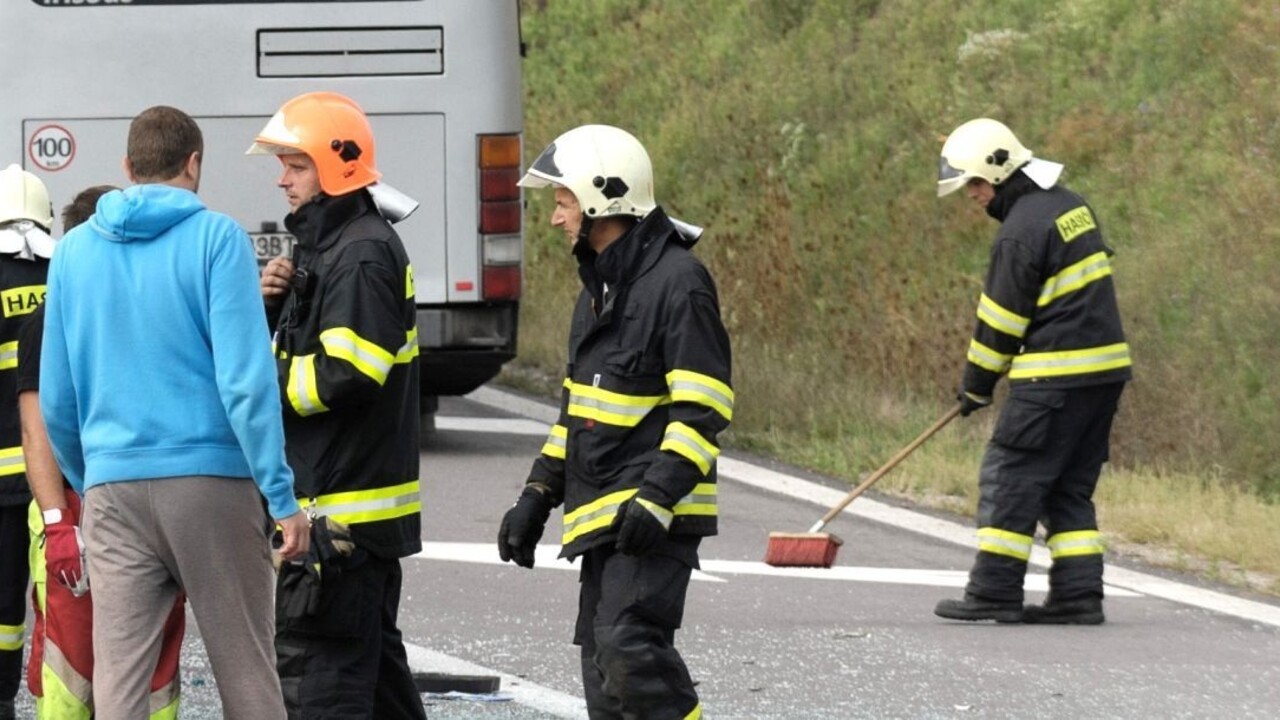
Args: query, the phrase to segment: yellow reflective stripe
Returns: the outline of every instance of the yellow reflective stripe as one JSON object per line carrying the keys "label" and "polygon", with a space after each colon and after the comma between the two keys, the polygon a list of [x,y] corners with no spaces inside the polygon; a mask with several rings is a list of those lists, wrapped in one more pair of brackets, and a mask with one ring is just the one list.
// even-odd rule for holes
{"label": "yellow reflective stripe", "polygon": [[998,373],[1004,373],[1009,368],[1013,355],[1000,353],[972,338],[967,356],[968,361],[985,369]]}
{"label": "yellow reflective stripe", "polygon": [[1055,534],[1047,539],[1047,543],[1053,559],[1079,556],[1104,554],[1106,546],[1100,532],[1096,530],[1081,530]]}
{"label": "yellow reflective stripe", "polygon": [[660,450],[674,452],[694,463],[701,471],[704,476],[708,474],[717,457],[720,452],[719,448],[704,438],[693,428],[683,423],[677,422],[672,422],[667,425],[663,441],[660,446]]}
{"label": "yellow reflective stripe", "polygon": [[566,456],[567,440],[567,427],[558,424],[553,426],[545,443],[541,450],[541,453],[550,457],[563,460]]}
{"label": "yellow reflective stripe", "polygon": [[349,328],[331,328],[320,333],[320,340],[327,354],[331,357],[347,361],[380,385],[384,384],[396,357],[376,344],[361,337]]}
{"label": "yellow reflective stripe", "polygon": [[1074,375],[1098,372],[1132,366],[1128,343],[1118,343],[1100,347],[1058,352],[1025,353],[1014,358],[1009,375],[1010,379],[1020,379]]}
{"label": "yellow reflective stripe", "polygon": [[1021,560],[1028,560],[1031,553],[1033,541],[1033,537],[991,527],[986,527],[978,529],[978,547],[980,551],[1012,557]]}
{"label": "yellow reflective stripe", "polygon": [[1097,280],[1113,274],[1108,254],[1104,251],[1099,251],[1051,276],[1044,284],[1036,306],[1043,307],[1057,298],[1079,289]]}
{"label": "yellow reflective stripe", "polygon": [[1081,206],[1058,217],[1055,221],[1064,242],[1069,243],[1077,237],[1096,228],[1096,223],[1088,207]]}
{"label": "yellow reflective stripe", "polygon": [[[578,538],[591,532],[611,525],[621,504],[638,492],[633,488],[610,493],[565,514],[562,544],[566,545]],[[694,490],[676,503],[672,510],[673,516],[714,516],[718,515],[717,485],[713,483],[700,483],[695,486]]]}
{"label": "yellow reflective stripe", "polygon": [[674,515],[679,516],[693,515],[706,516],[716,516],[718,512],[718,487],[716,483],[698,483],[692,492],[681,499],[673,508]]}
{"label": "yellow reflective stripe", "polygon": [[291,405],[300,416],[307,416],[329,410],[321,401],[318,392],[314,355],[292,357],[287,384],[287,394]]}
{"label": "yellow reflective stripe", "polygon": [[700,720],[702,716],[702,710],[700,702],[699,702],[690,713],[685,716],[684,720]]}
{"label": "yellow reflective stripe", "polygon": [[564,516],[564,530],[561,543],[566,545],[589,532],[608,526],[612,523],[619,507],[624,501],[636,493],[636,489],[632,488],[608,494],[575,509]]}
{"label": "yellow reflective stripe", "polygon": [[977,311],[977,315],[980,320],[997,331],[1019,338],[1023,337],[1030,322],[1029,318],[1018,315],[1001,306],[984,293],[980,297]]}
{"label": "yellow reflective stripe", "polygon": [[13,625],[8,625],[0,624],[0,650],[20,650],[23,646],[25,624]]}
{"label": "yellow reflective stripe", "polygon": [[410,264],[406,265],[405,287],[405,299],[412,298],[415,294],[415,290],[412,265]]}
{"label": "yellow reflective stripe", "polygon": [[643,507],[659,521],[665,529],[669,529],[671,523],[674,516],[672,512],[654,502],[641,498],[636,498],[635,502],[639,504]]}
{"label": "yellow reflective stripe", "polygon": [[412,329],[406,332],[406,341],[396,354],[394,362],[397,364],[405,364],[411,362],[412,359],[419,356],[418,335],[416,324]]}
{"label": "yellow reflective stripe", "polygon": [[[92,689],[91,680],[76,673],[62,655],[59,648],[46,643],[45,648],[45,661],[41,668],[41,677],[43,696],[36,699],[36,718],[54,718],[72,720],[89,720],[92,715]],[[56,672],[51,662],[67,668],[69,681]],[[56,658],[49,658],[52,653]]]}
{"label": "yellow reflective stripe", "polygon": [[0,476],[5,476],[25,473],[25,460],[21,446],[0,449]]}
{"label": "yellow reflective stripe", "polygon": [[569,382],[568,386],[570,390],[568,412],[570,416],[592,419],[606,424],[627,427],[636,427],[653,408],[670,401],[668,396],[636,396],[622,394],[583,384]]}
{"label": "yellow reflective stripe", "polygon": [[727,420],[731,421],[735,396],[730,386],[713,377],[688,370],[675,369],[667,374],[666,378],[670,391],[670,397],[673,402],[692,402],[706,406],[716,411]]}
{"label": "yellow reflective stripe", "polygon": [[18,363],[18,341],[14,341],[0,344],[0,370],[15,369]]}
{"label": "yellow reflective stripe", "polygon": [[[315,499],[314,506],[317,515],[330,517],[349,525],[394,519],[421,512],[420,484],[417,479],[403,484],[367,490],[348,491],[323,495]],[[304,508],[312,507],[310,498],[299,499],[300,505]]]}

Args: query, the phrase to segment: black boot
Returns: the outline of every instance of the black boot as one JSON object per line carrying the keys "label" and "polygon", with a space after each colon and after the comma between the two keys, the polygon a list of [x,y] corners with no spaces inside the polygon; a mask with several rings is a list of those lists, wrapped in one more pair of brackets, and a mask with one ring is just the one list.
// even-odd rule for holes
{"label": "black boot", "polygon": [[0,700],[0,720],[15,720],[16,716],[15,712],[15,704],[14,700]]}
{"label": "black boot", "polygon": [[1023,605],[1018,601],[996,601],[980,598],[966,593],[963,600],[947,599],[938,602],[934,611],[935,615],[948,619],[969,621],[994,620],[999,623],[1020,623],[1023,618]]}
{"label": "black boot", "polygon": [[1056,602],[1050,598],[1042,605],[1030,605],[1025,608],[1022,621],[1029,624],[1052,624],[1097,625],[1105,623],[1101,599],[1093,598]]}

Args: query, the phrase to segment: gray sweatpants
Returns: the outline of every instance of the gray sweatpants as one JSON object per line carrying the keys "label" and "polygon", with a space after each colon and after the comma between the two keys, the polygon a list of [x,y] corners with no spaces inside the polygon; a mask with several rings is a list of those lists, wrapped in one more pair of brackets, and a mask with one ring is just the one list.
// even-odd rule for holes
{"label": "gray sweatpants", "polygon": [[255,483],[248,479],[209,477],[178,477],[102,484],[89,489],[85,498],[83,528],[93,600],[94,677],[95,717],[99,720],[135,720],[149,716],[150,681],[161,650],[163,629],[179,589],[184,589],[204,641],[220,694],[225,719],[235,720],[284,720],[285,712],[275,664],[274,637],[274,574],[270,559],[269,534],[271,527]]}

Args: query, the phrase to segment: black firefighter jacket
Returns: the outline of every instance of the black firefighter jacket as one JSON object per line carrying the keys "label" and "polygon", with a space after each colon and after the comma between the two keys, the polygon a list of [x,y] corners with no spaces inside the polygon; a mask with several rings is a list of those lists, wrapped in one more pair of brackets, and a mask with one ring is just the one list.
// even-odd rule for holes
{"label": "black firefighter jacket", "polygon": [[0,506],[25,505],[32,499],[26,478],[17,400],[16,381],[18,358],[18,340],[23,324],[44,298],[49,261],[39,257],[29,260],[9,255],[0,258],[0,404],[0,461]]}
{"label": "black firefighter jacket", "polygon": [[295,474],[295,490],[303,506],[348,524],[355,544],[381,557],[404,557],[420,550],[419,439],[419,371],[415,300],[411,265],[398,234],[379,213],[365,189],[337,197],[320,196],[286,218],[286,225],[297,239],[293,257],[295,271],[290,292],[279,312],[274,340],[282,392],[287,458]]}
{"label": "black firefighter jacket", "polygon": [[674,511],[669,530],[672,535],[705,536],[716,534],[718,509],[715,462],[719,452],[717,436],[732,421],[733,399],[729,338],[721,321],[716,287],[708,271],[689,250],[692,243],[679,235],[661,208],[657,208],[597,256],[580,241],[575,249],[584,286],[574,310],[569,342],[569,359],[559,417],[527,481],[545,484],[564,505],[563,557],[574,557],[595,546],[616,540],[612,525],[621,504],[636,495]]}
{"label": "black firefighter jacket", "polygon": [[1006,373],[1013,387],[1029,383],[1058,388],[1086,386],[1128,381],[1131,376],[1131,356],[1122,328],[1112,276],[1111,250],[1105,243],[1093,212],[1080,196],[1059,185],[1044,191],[1019,171],[997,189],[997,195],[988,206],[987,213],[1002,223],[993,245],[983,292],[979,299],[976,328],[968,350],[963,391],[989,398],[998,379]]}

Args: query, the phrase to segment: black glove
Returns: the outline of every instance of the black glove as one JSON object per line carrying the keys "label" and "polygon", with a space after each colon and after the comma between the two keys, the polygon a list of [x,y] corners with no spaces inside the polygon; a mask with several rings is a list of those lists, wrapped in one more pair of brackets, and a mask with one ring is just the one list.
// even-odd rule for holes
{"label": "black glove", "polygon": [[647,554],[657,547],[667,536],[673,514],[671,510],[653,501],[641,497],[638,495],[624,502],[620,507],[614,522],[617,532],[616,548],[620,552],[627,555],[639,556]]}
{"label": "black glove", "polygon": [[987,396],[979,395],[962,390],[957,394],[957,399],[960,404],[960,414],[965,417],[969,415],[973,412],[989,406],[992,402],[992,396]]}
{"label": "black glove", "polygon": [[530,484],[525,487],[517,501],[503,516],[498,535],[498,549],[501,560],[505,562],[514,561],[519,567],[534,568],[534,553],[552,509],[549,489],[539,484]]}
{"label": "black glove", "polygon": [[317,517],[312,522],[310,530],[310,542],[307,556],[299,561],[283,562],[278,569],[280,575],[279,604],[286,617],[296,619],[314,616],[319,609],[324,578],[340,575],[344,559],[351,556],[355,548],[347,525],[328,517]]}
{"label": "black glove", "polygon": [[280,584],[278,590],[278,606],[288,619],[301,619],[315,615],[319,608],[321,592],[320,565],[307,560],[284,563],[280,570]]}

